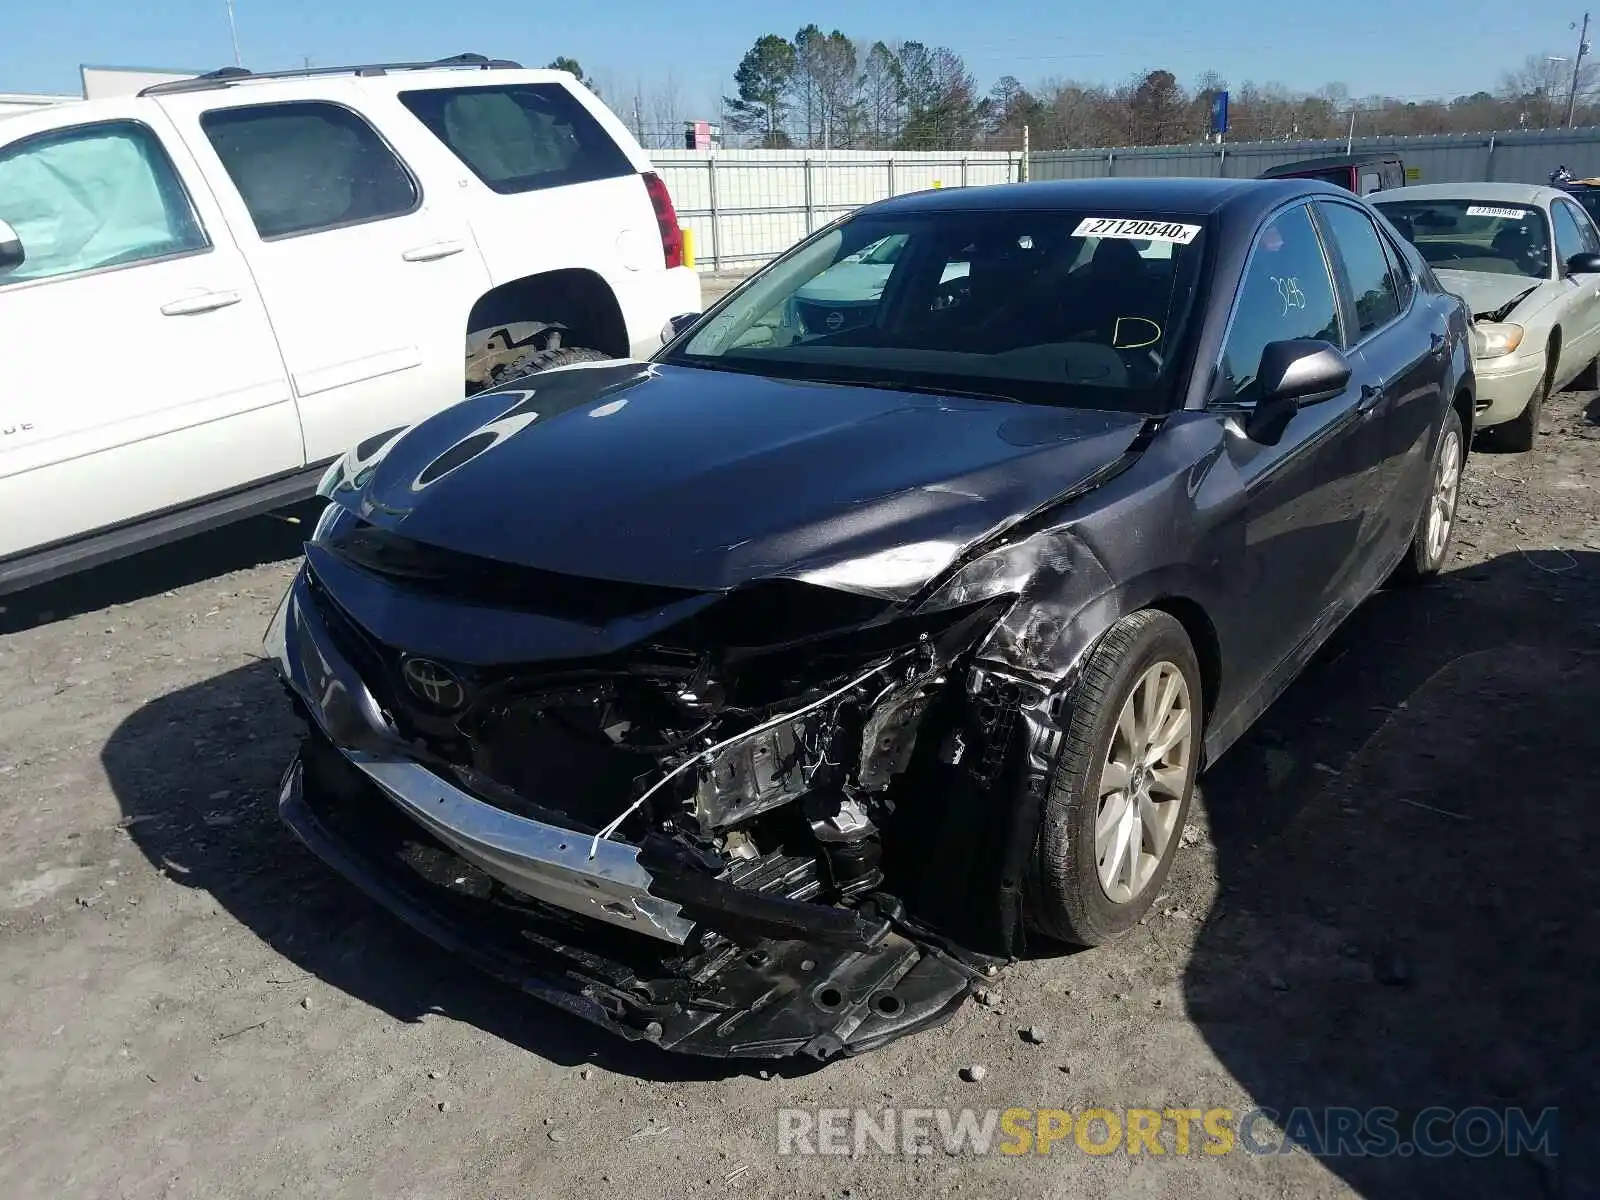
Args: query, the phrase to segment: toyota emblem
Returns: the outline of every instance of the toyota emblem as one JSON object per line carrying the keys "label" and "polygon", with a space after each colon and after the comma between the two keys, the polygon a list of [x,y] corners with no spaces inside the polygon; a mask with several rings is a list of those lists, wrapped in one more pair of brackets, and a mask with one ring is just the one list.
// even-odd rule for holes
{"label": "toyota emblem", "polygon": [[444,712],[453,712],[466,704],[466,690],[459,678],[447,668],[434,661],[421,658],[407,658],[402,665],[402,675],[409,690],[428,705]]}
{"label": "toyota emblem", "polygon": [[842,326],[844,319],[842,312],[836,310],[829,312],[825,320],[826,327],[831,331],[836,331]]}

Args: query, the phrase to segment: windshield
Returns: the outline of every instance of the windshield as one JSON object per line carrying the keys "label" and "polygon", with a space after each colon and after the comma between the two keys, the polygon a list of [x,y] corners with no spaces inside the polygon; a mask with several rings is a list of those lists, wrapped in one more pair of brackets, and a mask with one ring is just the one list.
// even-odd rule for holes
{"label": "windshield", "polygon": [[[1169,408],[1185,334],[1194,311],[1205,218],[1175,214],[1126,214],[1084,210],[1035,212],[954,211],[861,215],[805,241],[731,296],[726,306],[662,361],[783,378],[992,395],[1038,403],[1158,412]],[[844,277],[834,268],[845,261],[882,263],[881,272]]]}
{"label": "windshield", "polygon": [[1547,278],[1550,271],[1550,240],[1548,220],[1539,208],[1528,205],[1454,198],[1448,199],[1373,201],[1399,232],[1414,244],[1429,264],[1441,269]]}

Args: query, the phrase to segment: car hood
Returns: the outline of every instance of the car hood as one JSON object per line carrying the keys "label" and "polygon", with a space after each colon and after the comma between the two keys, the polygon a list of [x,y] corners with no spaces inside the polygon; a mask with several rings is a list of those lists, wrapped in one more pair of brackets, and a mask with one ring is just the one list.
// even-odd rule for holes
{"label": "car hood", "polygon": [[[1435,274],[1444,288],[1465,300],[1472,314],[1492,312],[1520,294],[1541,287],[1547,282],[1530,277],[1495,273],[1460,271],[1435,268]],[[1518,308],[1539,300],[1539,293],[1536,289]]]}
{"label": "car hood", "polygon": [[784,381],[730,372],[624,362],[547,371],[512,389],[480,393],[421,423],[396,440],[358,491],[338,490],[333,497],[370,524],[425,544],[497,561],[578,577],[716,592],[763,578],[798,578],[888,598],[904,598],[937,575],[967,546],[1090,479],[1129,451],[1145,422],[1143,416],[840,385]]}

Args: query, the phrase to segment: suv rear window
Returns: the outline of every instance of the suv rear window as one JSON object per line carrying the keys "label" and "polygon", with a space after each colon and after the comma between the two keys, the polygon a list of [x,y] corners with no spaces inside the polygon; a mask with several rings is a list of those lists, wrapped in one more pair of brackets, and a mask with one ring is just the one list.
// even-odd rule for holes
{"label": "suv rear window", "polygon": [[629,159],[579,101],[559,84],[517,84],[509,85],[402,91],[400,101],[488,187],[504,195],[630,175],[636,172]]}

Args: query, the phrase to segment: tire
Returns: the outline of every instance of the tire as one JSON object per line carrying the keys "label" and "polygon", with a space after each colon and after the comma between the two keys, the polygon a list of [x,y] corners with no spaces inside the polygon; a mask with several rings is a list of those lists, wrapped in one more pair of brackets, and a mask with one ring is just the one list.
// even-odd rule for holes
{"label": "tire", "polygon": [[1505,452],[1518,453],[1532,451],[1537,438],[1544,404],[1552,390],[1557,361],[1555,346],[1547,354],[1547,366],[1541,381],[1522,413],[1510,421],[1493,427],[1485,432],[1492,448]]}
{"label": "tire", "polygon": [[[1395,582],[1414,583],[1432,579],[1440,573],[1448,559],[1459,495],[1460,476],[1464,467],[1466,445],[1459,415],[1452,407],[1443,421],[1431,464],[1429,489],[1418,517],[1412,540],[1393,578]],[[1443,522],[1442,537],[1438,534],[1433,521],[1437,515]],[[1447,466],[1446,458],[1452,455],[1453,448],[1454,467]]]}
{"label": "tire", "polygon": [[[1169,614],[1144,609],[1117,622],[1091,651],[1070,702],[1071,719],[1063,737],[1044,804],[1028,886],[1027,916],[1035,930],[1060,941],[1083,946],[1103,945],[1127,931],[1146,913],[1169,873],[1192,798],[1201,751],[1203,695],[1197,658],[1184,628]],[[1167,709],[1166,721],[1183,722],[1178,742],[1154,763],[1168,765],[1154,772],[1143,766],[1149,731],[1142,709],[1147,694],[1158,706],[1173,680],[1180,681],[1179,704]],[[1114,782],[1108,768],[1131,760],[1137,767],[1128,781],[1136,795],[1142,791],[1148,803],[1128,802],[1128,789],[1100,794]],[[1107,866],[1103,871],[1095,833],[1098,823]],[[1113,854],[1118,845],[1135,846],[1137,853]],[[1141,746],[1129,747],[1129,727]],[[1124,720],[1124,708],[1132,710],[1133,721]]]}
{"label": "tire", "polygon": [[601,351],[580,347],[564,347],[553,349],[534,350],[502,365],[493,375],[488,386],[494,389],[524,377],[556,367],[582,362],[609,361],[614,357]]}

